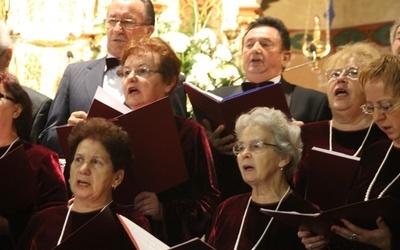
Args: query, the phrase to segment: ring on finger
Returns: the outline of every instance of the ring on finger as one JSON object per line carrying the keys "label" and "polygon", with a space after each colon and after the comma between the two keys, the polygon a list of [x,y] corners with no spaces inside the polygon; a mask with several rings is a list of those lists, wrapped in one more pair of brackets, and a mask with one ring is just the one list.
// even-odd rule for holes
{"label": "ring on finger", "polygon": [[312,249],[312,245],[314,245],[312,243],[308,245],[309,249]]}
{"label": "ring on finger", "polygon": [[358,235],[354,233],[348,238],[351,240],[355,240],[357,236]]}

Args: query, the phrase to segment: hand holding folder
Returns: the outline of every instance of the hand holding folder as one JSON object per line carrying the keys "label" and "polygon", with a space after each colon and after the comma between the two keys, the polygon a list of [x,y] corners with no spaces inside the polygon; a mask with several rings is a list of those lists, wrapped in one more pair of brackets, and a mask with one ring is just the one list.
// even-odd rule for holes
{"label": "hand holding folder", "polygon": [[400,215],[397,210],[400,206],[400,201],[387,195],[386,197],[355,203],[318,213],[306,214],[308,213],[299,213],[295,211],[278,211],[266,209],[261,209],[262,212],[286,224],[301,230],[309,231],[317,235],[324,235],[327,239],[331,238],[338,237],[335,233],[331,231],[331,226],[335,225],[344,226],[340,219],[346,219],[357,226],[365,229],[372,230],[377,228],[376,224],[376,220],[380,215],[389,227],[400,227]]}

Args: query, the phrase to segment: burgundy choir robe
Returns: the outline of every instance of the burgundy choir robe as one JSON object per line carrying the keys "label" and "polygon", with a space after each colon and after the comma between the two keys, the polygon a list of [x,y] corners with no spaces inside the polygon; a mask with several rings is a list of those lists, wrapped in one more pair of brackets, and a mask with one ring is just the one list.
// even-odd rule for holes
{"label": "burgundy choir robe", "polygon": [[[8,219],[12,237],[15,243],[22,234],[33,212],[42,210],[49,207],[67,203],[67,195],[66,184],[58,160],[58,155],[54,152],[42,146],[30,143],[26,141],[21,140],[14,144],[11,150],[16,148],[20,145],[23,144],[26,154],[30,164],[27,167],[31,168],[35,174],[36,181],[39,191],[35,199],[34,203],[27,206],[12,214],[4,215],[0,215]],[[0,148],[0,154],[4,153],[8,147]],[[27,187],[21,184],[21,188],[34,188],[32,187]],[[3,176],[0,178],[8,178],[7,176]],[[14,167],[12,166],[0,166],[3,167]]]}
{"label": "burgundy choir robe", "polygon": [[[210,245],[219,250],[233,250],[238,236],[240,227],[250,195],[250,193],[233,196],[221,203],[217,210],[208,242]],[[272,217],[260,212],[260,208],[275,209],[278,203],[268,204],[258,204],[252,201],[250,204],[244,223],[238,247],[237,249],[252,249],[261,236]],[[257,248],[258,249],[284,250],[291,249],[305,249],[301,241],[297,236],[298,229],[287,225],[276,220],[273,220],[266,233]],[[317,208],[303,200],[298,196],[291,192],[281,203],[279,210],[306,212],[318,212]]]}
{"label": "burgundy choir robe", "polygon": [[[68,210],[67,205],[62,205],[60,206],[48,208],[33,215],[23,236],[22,237],[17,249],[32,250],[36,249],[45,250],[55,248],[61,234]],[[122,225],[116,216],[117,213],[126,217],[148,231],[151,229],[146,218],[132,207],[122,206],[112,202],[109,207],[114,216],[119,226],[118,233],[117,232],[118,237],[114,237],[115,232],[112,232],[113,236],[105,240],[109,244],[115,245],[115,249],[134,249],[131,240],[124,230]],[[86,213],[78,213],[71,210],[62,239],[63,241],[95,216],[99,214],[100,210]],[[87,241],[95,241],[98,234],[94,231],[89,233],[84,240]],[[96,230],[107,232],[108,228],[106,227],[101,227]]]}
{"label": "burgundy choir robe", "polygon": [[[329,120],[325,121],[320,121],[306,124],[301,127],[302,131],[303,150],[302,157],[298,165],[297,171],[294,178],[295,191],[304,196],[306,187],[309,162],[309,155],[313,146],[329,149]],[[346,154],[351,155],[355,154],[362,143],[367,133],[368,128],[355,131],[343,131],[332,128],[332,150]],[[374,123],[362,149],[361,154],[365,147],[377,141],[387,139],[386,134],[380,130],[376,124]],[[357,155],[361,156],[362,154]]]}

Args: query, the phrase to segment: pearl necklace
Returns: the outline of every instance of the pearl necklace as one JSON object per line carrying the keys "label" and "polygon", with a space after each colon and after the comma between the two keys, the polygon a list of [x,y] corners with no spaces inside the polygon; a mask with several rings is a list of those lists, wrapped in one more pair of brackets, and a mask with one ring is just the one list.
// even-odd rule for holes
{"label": "pearl necklace", "polygon": [[[68,220],[70,213],[74,204],[71,204],[68,209],[68,210],[63,226],[60,236],[57,243],[57,246],[61,243],[65,230]],[[112,200],[104,206],[103,207],[100,211],[99,213],[100,213],[109,205],[114,201]]]}
{"label": "pearl necklace", "polygon": [[16,142],[20,139],[19,138],[18,136],[9,146],[7,149],[0,158],[1,159],[7,154],[14,144]]}
{"label": "pearl necklace", "polygon": [[[390,152],[393,146],[393,142],[392,142],[381,164],[376,173],[367,190],[365,196],[364,201],[368,201],[369,199],[370,193],[374,184],[375,184],[377,178]],[[384,194],[396,180],[400,178],[400,172],[383,190],[378,196],[378,198],[381,198]]]}
{"label": "pearl necklace", "polygon": [[[234,248],[234,250],[237,250],[238,248],[239,243],[241,235],[243,229],[244,223],[248,210],[249,206],[251,202],[252,196],[250,196],[244,213],[239,231],[236,242]],[[272,216],[264,231],[259,239],[252,249],[253,250],[255,250],[265,235],[268,229],[274,218]],[[281,203],[286,196],[289,192],[290,190],[290,186],[288,186],[288,188],[285,193],[279,201],[275,211],[278,211],[279,207],[280,207]]]}
{"label": "pearl necklace", "polygon": [[[374,122],[373,120],[369,126],[368,130],[360,146],[353,156],[357,156],[360,152],[366,141],[370,133],[372,126]],[[329,123],[329,150],[332,151],[332,134],[333,120],[330,120]]]}

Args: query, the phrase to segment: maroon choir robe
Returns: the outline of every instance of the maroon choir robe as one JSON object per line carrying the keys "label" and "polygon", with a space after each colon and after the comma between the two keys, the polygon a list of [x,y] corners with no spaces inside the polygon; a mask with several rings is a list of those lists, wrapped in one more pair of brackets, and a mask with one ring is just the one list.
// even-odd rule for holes
{"label": "maroon choir robe", "polygon": [[[36,249],[45,250],[55,248],[61,234],[68,210],[66,205],[48,208],[33,215],[28,225],[26,230],[21,239],[17,249],[32,250]],[[116,223],[118,226],[111,229],[106,226],[101,226],[92,231],[87,232],[83,241],[98,241],[99,234],[103,236],[102,241],[105,242],[104,249],[110,249],[105,245],[113,245],[117,249],[135,249],[128,235],[123,228],[116,216],[117,213],[126,217],[148,231],[151,229],[146,218],[132,207],[125,207],[112,202],[109,207]],[[66,241],[79,229],[86,226],[89,221],[99,214],[101,210],[85,213],[78,213],[71,210],[61,242]],[[106,230],[113,230],[109,232]],[[106,238],[108,234],[110,237]]]}
{"label": "maroon choir robe", "polygon": [[[302,131],[303,150],[302,157],[298,165],[297,171],[294,178],[295,191],[304,196],[306,187],[309,162],[309,155],[313,146],[329,149],[329,120],[323,121],[315,122],[306,124],[301,127]],[[343,131],[332,128],[332,150],[335,151],[350,155],[354,155],[357,151],[362,143],[367,133],[368,128],[355,131]],[[365,147],[377,141],[387,139],[386,134],[380,130],[376,124],[373,125],[367,139],[365,142],[361,152],[365,149]],[[360,157],[362,154],[357,155]]]}
{"label": "maroon choir robe", "polygon": [[[42,210],[49,207],[67,203],[67,193],[65,181],[58,160],[58,155],[54,152],[42,146],[30,143],[26,141],[21,140],[14,144],[11,150],[14,149],[23,144],[29,164],[27,167],[31,168],[35,174],[36,184],[38,191],[33,203],[26,206],[13,213],[5,215],[0,215],[8,219],[12,237],[14,242],[18,242],[18,240],[28,223],[29,219],[33,212]],[[0,154],[2,154],[6,151],[7,147],[0,148]],[[35,188],[20,184],[22,188]],[[3,167],[11,168],[14,166],[0,166]],[[3,176],[0,178],[8,178],[7,176]]]}
{"label": "maroon choir robe", "polygon": [[[221,203],[217,210],[208,242],[210,245],[219,250],[233,250],[238,236],[240,227],[250,195],[250,193],[233,196]],[[238,247],[238,249],[252,249],[256,243],[260,238],[271,218],[271,217],[261,212],[259,208],[276,209],[277,203],[262,205],[251,201],[244,223]],[[291,249],[305,249],[301,241],[297,236],[298,229],[282,223],[277,220],[273,220],[266,233],[257,248],[258,249],[284,250]],[[305,212],[318,212],[318,209],[293,193],[290,193],[281,203],[279,210]]]}

